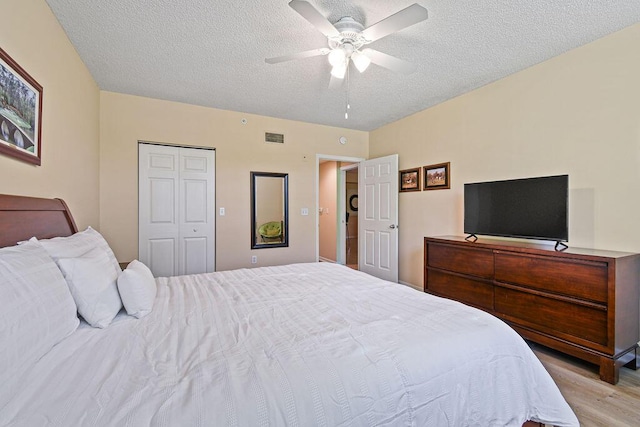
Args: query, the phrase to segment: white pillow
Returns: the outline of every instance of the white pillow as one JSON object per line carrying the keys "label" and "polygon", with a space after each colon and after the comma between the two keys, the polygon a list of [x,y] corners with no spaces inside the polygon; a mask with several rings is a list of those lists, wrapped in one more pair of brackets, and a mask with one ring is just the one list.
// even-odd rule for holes
{"label": "white pillow", "polygon": [[110,262],[119,274],[121,271],[119,264],[113,252],[106,241],[101,234],[89,226],[85,231],[79,232],[67,237],[59,237],[48,239],[40,239],[38,240],[49,254],[56,262],[61,258],[75,258],[83,255],[95,248],[99,248],[105,252]]}
{"label": "white pillow", "polygon": [[80,315],[93,327],[105,328],[110,324],[122,307],[121,301],[116,284],[118,273],[113,267],[109,258],[102,248],[95,248],[82,256],[73,258],[58,258],[58,265],[66,280]]}
{"label": "white pillow", "polygon": [[157,291],[156,283],[152,273],[148,267],[138,260],[133,260],[127,267],[118,277],[117,284],[123,304],[128,314],[137,318],[142,318],[151,312],[154,304]]}
{"label": "white pillow", "polygon": [[0,249],[0,387],[10,394],[12,389],[8,384],[19,380],[18,376],[26,371],[55,345],[74,332],[79,324],[75,305],[61,272],[46,251],[36,242],[28,242],[22,245]]}

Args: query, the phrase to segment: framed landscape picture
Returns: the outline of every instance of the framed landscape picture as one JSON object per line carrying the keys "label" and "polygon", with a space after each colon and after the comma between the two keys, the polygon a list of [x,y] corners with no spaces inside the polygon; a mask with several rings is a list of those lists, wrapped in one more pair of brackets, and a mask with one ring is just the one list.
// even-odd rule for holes
{"label": "framed landscape picture", "polygon": [[424,183],[423,190],[450,189],[450,162],[436,164],[423,167]]}
{"label": "framed landscape picture", "polygon": [[42,105],[42,87],[0,47],[0,153],[36,165],[41,165],[41,127]]}
{"label": "framed landscape picture", "polygon": [[399,192],[421,191],[420,168],[413,168],[399,171],[399,181],[400,185]]}

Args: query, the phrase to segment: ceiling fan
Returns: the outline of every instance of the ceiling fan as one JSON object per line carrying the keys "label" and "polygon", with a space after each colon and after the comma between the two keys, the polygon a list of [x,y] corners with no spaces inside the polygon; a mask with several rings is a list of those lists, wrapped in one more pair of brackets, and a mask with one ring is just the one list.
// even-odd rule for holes
{"label": "ceiling fan", "polygon": [[363,47],[384,37],[427,19],[428,13],[426,9],[416,3],[398,12],[367,28],[349,16],[342,17],[335,24],[331,24],[324,16],[307,1],[293,0],[288,5],[318,29],[328,40],[328,48],[322,48],[276,57],[264,59],[267,63],[274,64],[286,61],[323,55],[327,55],[331,67],[332,83],[335,79],[344,79],[350,62],[362,73],[367,69],[371,62],[393,71],[405,74],[409,74],[415,71],[415,65],[411,63],[375,50]]}

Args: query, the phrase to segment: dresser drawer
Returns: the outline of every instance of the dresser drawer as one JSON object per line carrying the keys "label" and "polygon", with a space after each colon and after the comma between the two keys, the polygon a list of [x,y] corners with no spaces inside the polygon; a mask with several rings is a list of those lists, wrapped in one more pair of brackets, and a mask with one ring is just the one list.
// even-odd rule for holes
{"label": "dresser drawer", "polygon": [[438,295],[452,299],[471,305],[487,310],[493,310],[493,292],[494,294],[493,284],[435,270],[428,270],[428,291]]}
{"label": "dresser drawer", "polygon": [[[506,315],[513,319],[521,319],[523,326],[533,327],[551,334],[555,331],[565,334],[562,338],[575,342],[575,337],[602,345],[607,347],[607,310],[592,307],[554,299],[502,287],[496,286],[495,291],[495,309],[497,313]],[[517,324],[517,320],[512,320]]]}
{"label": "dresser drawer", "polygon": [[460,273],[467,274],[482,278],[492,279],[494,271],[493,254],[492,250],[480,250],[473,248],[468,248],[456,247],[431,243],[427,243],[427,266]]}
{"label": "dresser drawer", "polygon": [[498,252],[495,255],[495,277],[496,281],[520,285],[535,289],[561,294],[592,301],[607,303],[607,263],[562,259],[554,259],[547,257],[524,256],[517,254]]}

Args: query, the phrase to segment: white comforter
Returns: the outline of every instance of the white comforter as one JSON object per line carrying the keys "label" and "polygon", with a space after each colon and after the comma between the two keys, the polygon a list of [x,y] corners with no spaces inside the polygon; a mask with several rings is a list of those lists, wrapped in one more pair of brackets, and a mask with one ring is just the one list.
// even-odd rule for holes
{"label": "white comforter", "polygon": [[486,313],[327,262],[229,271],[210,274],[157,279],[159,293],[152,313],[140,320],[121,314],[108,329],[94,329],[85,325],[55,347],[37,363],[18,390],[0,390],[0,425],[39,426],[352,426],[521,426],[526,419],[562,426],[577,426],[579,422],[538,360],[512,328]]}

